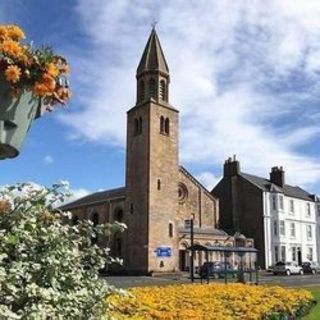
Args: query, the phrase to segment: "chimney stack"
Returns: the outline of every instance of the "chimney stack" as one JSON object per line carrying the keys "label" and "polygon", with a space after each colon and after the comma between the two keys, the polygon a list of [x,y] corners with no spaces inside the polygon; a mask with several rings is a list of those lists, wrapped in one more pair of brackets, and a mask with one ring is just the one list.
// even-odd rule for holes
{"label": "chimney stack", "polygon": [[270,181],[278,186],[283,187],[284,187],[285,181],[285,173],[282,166],[278,167],[276,166],[271,168],[270,177]]}
{"label": "chimney stack", "polygon": [[236,159],[236,155],[233,155],[233,158],[230,157],[225,161],[224,166],[224,177],[230,177],[236,175],[238,175],[240,172],[240,162]]}

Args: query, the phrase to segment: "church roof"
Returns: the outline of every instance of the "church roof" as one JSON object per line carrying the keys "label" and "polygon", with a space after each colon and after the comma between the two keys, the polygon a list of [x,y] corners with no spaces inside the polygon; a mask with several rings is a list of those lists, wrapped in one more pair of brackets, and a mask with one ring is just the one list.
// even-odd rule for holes
{"label": "church roof", "polygon": [[[194,234],[204,234],[213,235],[226,236],[228,235],[224,230],[212,228],[199,228],[195,227],[194,230]],[[182,234],[190,234],[190,229],[182,228],[178,228],[178,232]]]}
{"label": "church roof", "polygon": [[145,48],[140,62],[137,69],[137,75],[141,74],[148,71],[159,71],[169,75],[169,69],[163,52],[160,43],[159,39],[156,32],[154,28],[153,28],[150,35]]}
{"label": "church roof", "polygon": [[107,201],[108,199],[113,198],[124,197],[125,195],[125,187],[121,187],[121,188],[112,189],[98,192],[91,194],[76,200],[60,207],[59,209],[64,210],[69,210],[73,208],[83,206],[85,205],[96,204]]}
{"label": "church roof", "polygon": [[285,184],[283,187],[278,186],[270,182],[270,180],[264,178],[249,174],[240,172],[240,176],[241,176],[248,181],[253,184],[260,189],[264,191],[268,191],[281,192],[290,197],[298,198],[301,199],[309,201],[316,201],[315,196],[309,193],[301,188],[297,186],[293,186]]}

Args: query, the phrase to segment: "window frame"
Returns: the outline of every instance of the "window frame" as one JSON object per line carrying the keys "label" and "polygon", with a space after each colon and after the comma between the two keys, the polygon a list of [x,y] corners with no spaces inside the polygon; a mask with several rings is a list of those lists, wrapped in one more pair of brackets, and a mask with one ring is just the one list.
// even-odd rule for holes
{"label": "window frame", "polygon": [[280,236],[284,236],[286,235],[285,228],[285,220],[280,220],[279,223],[279,234]]}

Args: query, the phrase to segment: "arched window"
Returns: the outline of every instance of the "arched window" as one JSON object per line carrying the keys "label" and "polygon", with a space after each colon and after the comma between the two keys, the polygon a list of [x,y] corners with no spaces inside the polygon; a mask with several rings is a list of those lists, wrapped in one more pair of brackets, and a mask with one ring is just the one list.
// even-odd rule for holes
{"label": "arched window", "polygon": [[156,98],[156,82],[152,77],[149,81],[149,93],[150,97],[155,98]]}
{"label": "arched window", "polygon": [[163,116],[161,116],[160,119],[160,133],[164,133],[165,129],[165,121]]}
{"label": "arched window", "polygon": [[159,178],[157,181],[157,189],[160,190],[161,190],[161,181]]}
{"label": "arched window", "polygon": [[139,101],[143,101],[145,98],[145,84],[143,80],[140,81],[139,96]]}
{"label": "arched window", "polygon": [[169,237],[172,238],[173,236],[173,224],[171,223],[169,223],[169,230],[168,228],[169,233]]}
{"label": "arched window", "polygon": [[142,117],[139,117],[139,122],[138,126],[139,126],[138,134],[142,134]]}
{"label": "arched window", "polygon": [[77,215],[74,215],[72,219],[72,221],[73,225],[74,225],[78,224],[79,218]]}
{"label": "arched window", "polygon": [[165,121],[165,130],[164,130],[166,134],[170,135],[169,134],[169,130],[170,124],[169,118],[166,118]]}
{"label": "arched window", "polygon": [[114,240],[114,252],[116,257],[120,257],[122,254],[122,240],[120,236],[116,235],[115,239]]}
{"label": "arched window", "polygon": [[139,133],[139,123],[138,119],[134,119],[134,135],[138,135]]}
{"label": "arched window", "polygon": [[[99,223],[99,214],[96,212],[94,212],[91,218],[91,220],[93,223],[94,227],[96,227]],[[98,241],[98,236],[96,232],[94,232],[94,234],[91,238],[91,240],[92,244],[96,244]]]}
{"label": "arched window", "polygon": [[114,217],[115,221],[122,222],[123,218],[123,214],[124,216],[122,208],[117,208],[114,213]]}
{"label": "arched window", "polygon": [[93,216],[92,214],[92,219],[91,219],[93,223],[94,227],[95,226],[99,224],[99,214],[96,212],[94,212]]}
{"label": "arched window", "polygon": [[166,100],[166,85],[164,80],[161,80],[160,83],[160,88],[159,93],[160,99],[165,100]]}

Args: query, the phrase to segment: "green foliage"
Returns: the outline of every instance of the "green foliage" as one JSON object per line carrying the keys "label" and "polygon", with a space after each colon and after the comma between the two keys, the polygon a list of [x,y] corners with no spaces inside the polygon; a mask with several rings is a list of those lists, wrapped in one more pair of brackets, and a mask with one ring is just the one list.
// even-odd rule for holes
{"label": "green foliage", "polygon": [[0,319],[81,319],[101,319],[108,318],[108,308],[105,297],[117,290],[98,277],[98,271],[116,260],[110,257],[108,248],[100,248],[92,243],[91,239],[96,235],[103,237],[109,237],[114,232],[124,230],[125,226],[121,224],[105,224],[94,227],[91,221],[84,220],[75,225],[70,223],[71,214],[52,209],[55,202],[63,200],[68,192],[66,184],[55,185],[50,189],[31,184],[20,184],[15,186],[5,187],[0,192]]}

